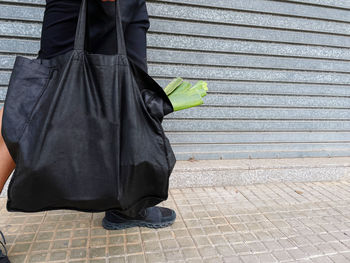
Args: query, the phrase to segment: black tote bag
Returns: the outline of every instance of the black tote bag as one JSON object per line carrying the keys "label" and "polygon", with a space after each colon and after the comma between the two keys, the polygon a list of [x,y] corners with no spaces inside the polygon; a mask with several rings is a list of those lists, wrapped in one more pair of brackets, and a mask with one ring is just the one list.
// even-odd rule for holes
{"label": "black tote bag", "polygon": [[16,164],[16,168],[9,184],[7,207],[8,211],[34,212],[58,209],[69,209],[90,212],[96,212],[114,209],[136,214],[142,208],[153,206],[168,198],[169,177],[174,167],[176,159],[168,139],[164,133],[162,126],[163,117],[174,111],[171,103],[161,87],[145,72],[127,58],[120,16],[119,1],[116,1],[116,19],[117,55],[92,54],[85,51],[87,0],[82,0],[75,40],[74,50],[50,59],[31,59],[17,56],[5,101],[1,132],[10,153]]}

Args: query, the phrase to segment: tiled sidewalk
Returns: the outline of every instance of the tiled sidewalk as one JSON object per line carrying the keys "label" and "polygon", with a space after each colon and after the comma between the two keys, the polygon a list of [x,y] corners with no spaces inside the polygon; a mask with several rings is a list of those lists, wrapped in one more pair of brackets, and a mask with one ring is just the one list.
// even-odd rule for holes
{"label": "tiled sidewalk", "polygon": [[153,262],[233,262],[350,262],[350,182],[346,181],[336,182],[290,183],[275,183],[232,187],[210,187],[179,189],[170,189],[169,199],[161,204],[176,210],[177,214],[176,222],[172,226],[157,230],[145,228],[132,228],[120,231],[105,231],[101,226],[102,213],[93,214],[64,211],[31,214],[19,213],[7,213],[5,206],[5,199],[0,199],[0,226],[7,238],[10,258],[12,263],[35,262]]}

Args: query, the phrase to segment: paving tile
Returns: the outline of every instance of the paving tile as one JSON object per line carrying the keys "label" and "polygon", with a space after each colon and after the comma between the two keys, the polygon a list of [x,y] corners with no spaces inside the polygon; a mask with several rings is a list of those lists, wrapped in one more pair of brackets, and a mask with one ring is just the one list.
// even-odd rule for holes
{"label": "paving tile", "polygon": [[211,243],[208,237],[204,236],[193,236],[193,239],[197,245],[198,246],[202,246],[211,245]]}
{"label": "paving tile", "polygon": [[163,252],[165,256],[166,260],[165,262],[172,261],[180,261],[184,259],[184,257],[181,251],[177,250],[174,250],[170,251],[163,251]]}
{"label": "paving tile", "polygon": [[245,242],[250,242],[259,241],[255,234],[252,231],[251,233],[247,232],[248,233],[240,233],[240,234],[242,238]]}
{"label": "paving tile", "polygon": [[182,254],[183,254],[185,259],[201,258],[199,257],[201,257],[198,250],[195,248],[186,248],[182,249]]}
{"label": "paving tile", "polygon": [[188,237],[180,237],[182,238],[177,238],[176,241],[178,242],[179,246],[184,248],[189,247],[195,247],[195,244],[192,238]]}
{"label": "paving tile", "polygon": [[47,251],[49,249],[50,243],[48,242],[34,242],[32,245],[31,250],[34,251]]}
{"label": "paving tile", "polygon": [[52,222],[46,223],[46,222],[42,224],[41,224],[39,228],[40,231],[55,231],[55,229],[57,229],[59,224],[56,222]]}
{"label": "paving tile", "polygon": [[66,230],[64,231],[58,231],[55,233],[55,237],[53,237],[57,240],[58,239],[68,239],[70,238],[72,233],[70,232],[72,231]]}
{"label": "paving tile", "polygon": [[[36,233],[32,233],[28,234],[22,234],[18,235],[16,239],[16,243],[28,242],[32,242],[34,240],[35,234]],[[8,243],[10,243],[7,235],[6,238],[6,239]]]}
{"label": "paving tile", "polygon": [[190,234],[187,229],[175,229],[177,230],[173,230],[174,236],[176,238],[186,237],[190,237]]}
{"label": "paving tile", "polygon": [[228,234],[224,234],[224,237],[231,243],[242,243],[244,240],[240,234],[238,233],[232,233]]}
{"label": "paving tile", "polygon": [[228,244],[224,244],[226,245],[219,245],[215,247],[218,252],[219,255],[226,257],[235,255],[234,249]]}
{"label": "paving tile", "polygon": [[316,244],[315,246],[318,250],[323,252],[325,254],[332,254],[337,252],[335,248],[330,244],[332,243],[322,243],[320,244]]}
{"label": "paving tile", "polygon": [[155,240],[157,241],[148,241],[143,243],[144,248],[145,252],[157,252],[161,251],[161,245],[159,241],[160,240]]}
{"label": "paving tile", "polygon": [[[105,237],[92,237],[90,240],[90,246],[93,247],[97,247],[106,246],[106,242],[107,238]],[[80,241],[82,242],[77,242],[78,245],[80,243],[81,246],[85,246],[87,241],[87,239],[78,239],[77,241],[81,240]]]}
{"label": "paving tile", "polygon": [[86,258],[87,256],[87,249],[85,248],[81,248],[79,249],[74,249],[70,250],[70,259],[79,259]]}
{"label": "paving tile", "polygon": [[36,238],[36,240],[45,241],[51,240],[53,238],[53,234],[55,233],[52,232],[39,232]]}
{"label": "paving tile", "polygon": [[227,242],[227,240],[221,235],[210,235],[212,236],[208,236],[208,237],[210,241],[213,245],[226,244]]}
{"label": "paving tile", "polygon": [[267,250],[272,251],[281,250],[284,248],[275,240],[270,240],[268,241],[262,241],[263,245],[265,246]]}
{"label": "paving tile", "polygon": [[206,235],[216,235],[220,234],[221,236],[221,233],[218,227],[220,226],[211,225],[209,226],[203,226],[202,228]]}
{"label": "paving tile", "polygon": [[206,235],[206,234],[202,228],[189,228],[188,230],[192,236],[205,235]]}
{"label": "paving tile", "polygon": [[271,254],[280,262],[289,261],[290,261],[294,260],[292,256],[285,250],[280,250],[282,251],[276,251]]}
{"label": "paving tile", "polygon": [[111,256],[117,256],[124,255],[126,253],[126,249],[124,245],[120,245],[118,246],[108,246],[108,254]]}
{"label": "paving tile", "polygon": [[89,233],[89,229],[76,229],[78,230],[74,230],[73,233],[73,238],[75,238],[88,237]]}
{"label": "paving tile", "polygon": [[126,250],[128,254],[131,253],[129,254],[137,253],[141,253],[143,250],[141,244],[128,244],[127,243]]}
{"label": "paving tile", "polygon": [[300,246],[299,249],[301,250],[306,254],[311,257],[323,256],[323,252],[319,250],[319,249],[312,245],[307,245],[305,246]]}
{"label": "paving tile", "polygon": [[251,252],[254,253],[258,253],[267,252],[267,250],[263,243],[264,242],[257,241],[253,241],[255,242],[246,242],[246,244]]}
{"label": "paving tile", "polygon": [[12,254],[19,253],[24,253],[28,252],[31,245],[31,243],[19,243],[17,244],[16,244],[11,248],[9,252],[14,253]]}
{"label": "paving tile", "polygon": [[105,257],[106,255],[106,248],[104,247],[100,247],[102,248],[89,248],[89,257],[92,258]]}
{"label": "paving tile", "polygon": [[329,258],[335,263],[343,263],[348,262],[348,259],[344,256],[341,254],[335,254],[333,255],[329,255]]}
{"label": "paving tile", "polygon": [[217,252],[215,248],[211,246],[204,246],[206,247],[201,247],[198,249],[201,256],[204,257],[216,256],[218,252]]}
{"label": "paving tile", "polygon": [[[142,241],[149,241],[158,240],[158,236],[156,232],[148,232],[144,233],[141,233],[141,237]],[[122,241],[121,239],[120,242]]]}
{"label": "paving tile", "polygon": [[52,249],[67,249],[69,246],[69,242],[71,242],[67,239],[68,240],[54,240],[52,243]]}
{"label": "paving tile", "polygon": [[108,241],[109,239],[109,244],[112,245],[121,245],[125,243],[126,241],[126,236],[124,235],[117,235],[115,236],[109,236]]}
{"label": "paving tile", "polygon": [[202,262],[204,263],[214,263],[223,262],[221,258],[219,257],[210,257],[212,258],[208,258],[202,259]]}
{"label": "paving tile", "polygon": [[130,234],[126,235],[126,242],[130,244],[135,243],[137,243],[141,242],[141,237],[139,233],[135,234]]}
{"label": "paving tile", "polygon": [[232,246],[234,250],[235,250],[236,254],[246,254],[251,252],[251,251],[249,247],[246,243],[239,243],[232,245]]}
{"label": "paving tile", "polygon": [[349,247],[345,246],[343,242],[341,241],[336,241],[332,242],[329,242],[329,243],[336,251],[341,253],[342,252],[346,252],[350,250]]}
{"label": "paving tile", "polygon": [[297,248],[293,249],[289,249],[288,252],[294,259],[295,260],[306,259],[308,257],[307,253],[300,249],[300,248]]}
{"label": "paving tile", "polygon": [[21,228],[22,230],[22,232],[25,233],[32,233],[37,231],[40,225],[38,224],[27,224],[22,227],[24,228],[22,228],[18,226],[12,226],[9,230],[10,234],[12,232],[19,232]]}
{"label": "paving tile", "polygon": [[33,253],[29,255],[29,259],[28,261],[29,263],[40,262],[44,262],[48,261],[45,259],[48,257],[48,253],[44,252],[42,253]]}
{"label": "paving tile", "polygon": [[108,262],[111,263],[126,263],[126,261],[125,257],[112,257],[108,259]]}
{"label": "paving tile", "polygon": [[168,230],[160,230],[159,232],[158,230],[158,235],[160,240],[169,239],[173,239],[174,237],[172,231]]}
{"label": "paving tile", "polygon": [[49,260],[52,261],[56,261],[65,260],[67,256],[67,252],[65,251],[59,250],[61,251],[52,251],[49,256]]}
{"label": "paving tile", "polygon": [[99,224],[100,227],[99,228],[95,228],[91,229],[91,235],[92,237],[103,236],[101,237],[106,236],[107,230],[103,229],[101,226],[101,224]]}
{"label": "paving tile", "polygon": [[322,257],[317,257],[310,259],[313,261],[311,262],[318,263],[335,263],[327,256],[320,256]]}
{"label": "paving tile", "polygon": [[104,263],[107,261],[104,259],[93,259],[89,260],[89,263]]}
{"label": "paving tile", "polygon": [[277,262],[277,260],[272,254],[266,253],[261,253],[263,254],[258,254],[256,255],[260,263],[272,263]]}
{"label": "paving tile", "polygon": [[258,260],[257,256],[253,255],[241,255],[240,257],[243,262],[246,263],[254,263],[258,262]]}
{"label": "paving tile", "polygon": [[224,263],[234,263],[232,262],[236,263],[240,263],[243,262],[240,258],[239,256],[230,256],[228,257],[224,257],[223,260]]}
{"label": "paving tile", "polygon": [[[281,262],[311,263],[315,262],[350,263],[350,181],[336,182],[276,183],[241,186],[187,188],[183,189],[170,189],[169,199],[161,204],[175,209],[178,215],[176,222],[167,228],[157,229],[141,227],[107,231],[100,225],[105,213],[87,213],[61,210],[29,214],[23,213],[9,213],[4,206],[6,199],[0,197],[0,229],[5,233],[11,262],[18,263],[41,262],[54,262],[58,263],[69,262],[81,263],[148,262],[161,263],[184,262],[188,263],[219,262],[237,263],[242,262],[266,263]],[[303,191],[302,195],[295,192],[295,190]]]}
{"label": "paving tile", "polygon": [[73,239],[71,242],[71,246],[72,248],[85,247],[87,245],[88,241],[88,239],[86,238],[81,238],[77,239]]}
{"label": "paving tile", "polygon": [[142,263],[146,262],[143,254],[138,254],[140,255],[128,255],[127,258],[127,262],[130,263]]}
{"label": "paving tile", "polygon": [[165,259],[166,261],[164,254],[160,252],[155,252],[157,253],[151,253],[150,255],[148,252],[145,256],[146,260],[147,263],[159,263],[166,262]]}
{"label": "paving tile", "polygon": [[229,225],[219,225],[221,226],[217,226],[217,227],[222,234],[233,233],[234,231],[233,227]]}
{"label": "paving tile", "polygon": [[9,260],[13,263],[21,263],[25,262],[25,260],[27,256],[26,254],[21,254],[23,255],[15,255],[9,256]]}

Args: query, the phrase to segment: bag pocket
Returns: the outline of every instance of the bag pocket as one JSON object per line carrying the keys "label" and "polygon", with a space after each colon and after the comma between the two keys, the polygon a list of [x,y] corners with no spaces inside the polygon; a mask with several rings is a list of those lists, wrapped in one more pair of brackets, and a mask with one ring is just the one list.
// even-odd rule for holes
{"label": "bag pocket", "polygon": [[40,63],[40,60],[33,60],[18,56],[16,59],[10,80],[5,100],[1,132],[5,142],[13,159],[16,160],[17,154],[16,154],[18,143],[28,122],[30,121],[32,113],[35,107],[46,87],[50,79],[52,69]]}
{"label": "bag pocket", "polygon": [[151,90],[145,89],[144,88],[141,92],[142,98],[146,108],[150,115],[159,122],[161,123],[162,122],[165,115],[164,110],[164,100],[160,97],[158,96],[156,92]]}
{"label": "bag pocket", "polygon": [[163,148],[167,158],[168,168],[168,175],[170,176],[176,162],[176,158],[174,153],[171,147],[169,140],[166,135],[162,125],[163,118],[167,113],[165,107],[165,103],[163,98],[159,97],[156,92],[148,89],[143,89],[141,92],[143,101],[146,108],[150,115],[155,121],[158,127],[161,132]]}

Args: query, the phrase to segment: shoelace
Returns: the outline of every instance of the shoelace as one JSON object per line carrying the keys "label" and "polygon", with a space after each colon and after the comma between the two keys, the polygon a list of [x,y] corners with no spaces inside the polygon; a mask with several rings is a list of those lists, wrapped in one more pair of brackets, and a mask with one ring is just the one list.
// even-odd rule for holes
{"label": "shoelace", "polygon": [[6,241],[3,233],[0,231],[0,235],[2,238],[2,240],[0,240],[0,243],[4,250],[5,254],[3,254],[1,248],[0,249],[0,258],[8,256],[7,255],[7,250],[5,244],[6,246]]}

